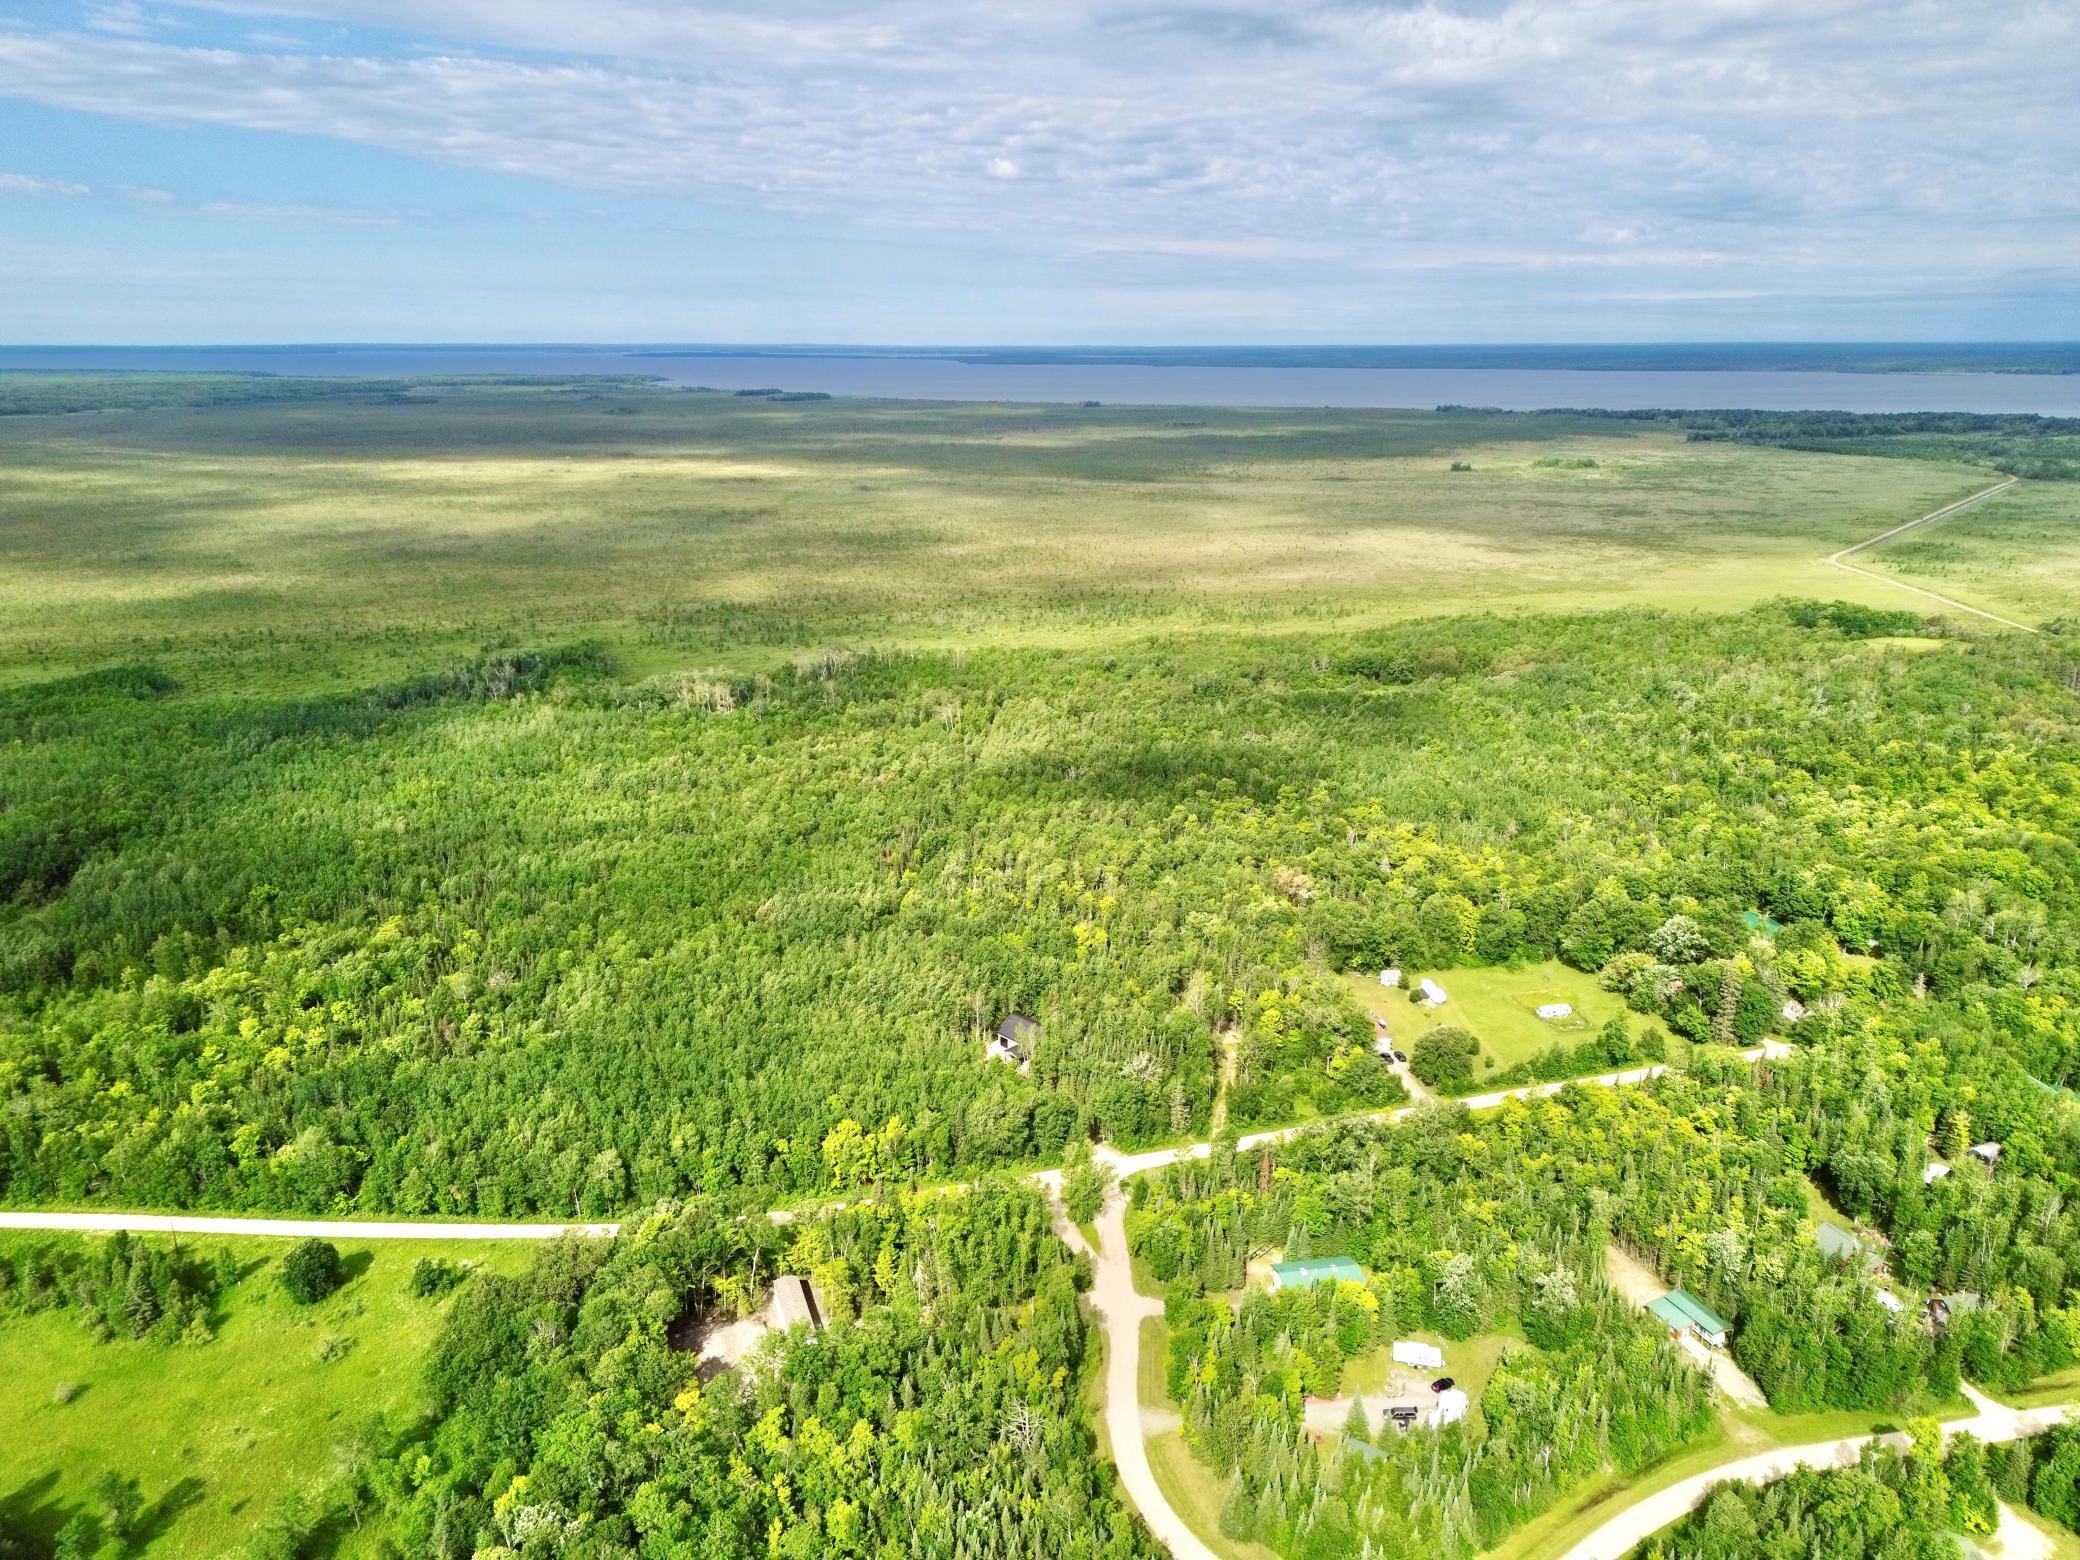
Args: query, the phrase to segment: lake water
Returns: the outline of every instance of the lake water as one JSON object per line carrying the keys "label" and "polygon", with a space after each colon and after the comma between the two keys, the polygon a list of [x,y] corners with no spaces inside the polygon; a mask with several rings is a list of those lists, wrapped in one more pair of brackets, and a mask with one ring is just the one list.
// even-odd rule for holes
{"label": "lake water", "polygon": [[1866,373],[1796,370],[1582,370],[1529,367],[1367,367],[968,361],[932,353],[819,356],[800,351],[737,355],[656,355],[664,349],[601,347],[369,347],[251,348],[0,348],[0,370],[208,370],[302,375],[551,374],[639,373],[676,383],[730,390],[767,387],[841,395],[953,401],[1102,402],[1138,405],[1408,407],[1461,404],[1521,411],[1567,407],[1615,410],[1743,408],[1778,410],[2029,412],[2080,417],[2080,374]]}

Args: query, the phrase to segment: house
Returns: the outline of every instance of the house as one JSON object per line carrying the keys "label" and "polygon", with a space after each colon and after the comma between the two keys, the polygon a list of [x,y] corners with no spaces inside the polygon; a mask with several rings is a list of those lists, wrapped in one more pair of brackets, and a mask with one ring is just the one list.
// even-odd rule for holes
{"label": "house", "polygon": [[2000,1143],[1989,1141],[1973,1145],[1966,1150],[1970,1156],[1978,1160],[1990,1169],[1996,1165],[2002,1151]]}
{"label": "house", "polygon": [[1648,1310],[1676,1334],[1689,1333],[1711,1348],[1725,1347],[1729,1325],[1708,1307],[1684,1290],[1676,1289],[1650,1303]]}
{"label": "house", "polygon": [[1037,1038],[1041,1028],[1036,1021],[1026,1015],[1014,1013],[1001,1022],[994,1033],[987,1051],[988,1058],[1024,1068],[1028,1062],[1026,1047],[1029,1042]]}
{"label": "house", "polygon": [[1797,1023],[1808,1015],[1808,1010],[1802,1002],[1795,998],[1786,1000],[1780,1010],[1781,1017],[1788,1023]]}
{"label": "house", "polygon": [[1400,968],[1391,968],[1382,969],[1379,975],[1379,982],[1382,987],[1390,989],[1397,989],[1402,985],[1403,973]]}
{"label": "house", "polygon": [[1395,1363],[1423,1370],[1436,1371],[1444,1368],[1444,1357],[1440,1348],[1434,1345],[1414,1340],[1400,1340],[1393,1343],[1390,1355]]}
{"label": "house", "polygon": [[1572,1016],[1574,1009],[1571,1004],[1564,1002],[1550,1002],[1538,1006],[1535,1010],[1536,1016],[1545,1020],[1556,1020]]}
{"label": "house", "polygon": [[825,1326],[823,1306],[812,1282],[798,1275],[783,1275],[774,1281],[771,1300],[771,1310],[774,1328],[784,1331],[798,1325],[806,1325],[819,1332]]}
{"label": "house", "polygon": [[1416,1000],[1425,1005],[1436,1006],[1445,1004],[1448,1000],[1448,996],[1444,989],[1431,979],[1425,977],[1418,982]]}
{"label": "house", "polygon": [[1846,1229],[1830,1222],[1821,1222],[1815,1226],[1814,1239],[1824,1258],[1856,1267],[1870,1266],[1875,1260],[1862,1240]]}
{"label": "house", "polygon": [[1365,1277],[1363,1270],[1355,1261],[1347,1257],[1331,1257],[1295,1260],[1271,1264],[1271,1289],[1305,1288],[1324,1283],[1349,1282],[1363,1284]]}
{"label": "house", "polygon": [[1929,1185],[1949,1174],[1952,1166],[1941,1162],[1935,1162],[1926,1166],[1921,1174],[1924,1185]]}
{"label": "house", "polygon": [[1437,1394],[1431,1422],[1433,1427],[1438,1428],[1463,1420],[1466,1416],[1470,1403],[1469,1395],[1462,1389],[1452,1388]]}
{"label": "house", "polygon": [[1979,1309],[1983,1302],[1978,1292],[1960,1291],[1952,1293],[1932,1296],[1925,1309],[1931,1328],[1938,1333],[1946,1331],[1954,1315]]}

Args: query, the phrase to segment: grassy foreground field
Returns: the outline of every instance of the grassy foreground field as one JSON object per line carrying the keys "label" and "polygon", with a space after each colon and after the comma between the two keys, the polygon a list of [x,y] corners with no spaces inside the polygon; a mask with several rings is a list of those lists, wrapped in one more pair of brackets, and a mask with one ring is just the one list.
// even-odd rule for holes
{"label": "grassy foreground field", "polygon": [[[1413,1002],[1408,985],[1393,990],[1379,986],[1376,972],[1347,974],[1346,979],[1358,1003],[1387,1022],[1389,1034],[1405,1053],[1423,1032],[1448,1024],[1467,1028],[1480,1040],[1483,1056],[1476,1077],[1512,1067],[1555,1047],[1581,1042],[1613,1017],[1624,1017],[1635,1030],[1652,1029],[1666,1035],[1666,1025],[1628,1013],[1620,997],[1603,990],[1593,976],[1551,960],[1515,968],[1465,968],[1426,972],[1446,990],[1449,1001],[1441,1008]],[[1560,1002],[1574,1007],[1574,1014],[1554,1021],[1537,1017],[1537,1006]]]}
{"label": "grassy foreground field", "polygon": [[[143,1551],[155,1556],[219,1556],[237,1550],[281,1500],[330,1475],[341,1448],[366,1426],[396,1430],[425,1406],[420,1373],[448,1302],[411,1296],[407,1286],[414,1263],[433,1256],[502,1272],[521,1272],[532,1254],[525,1246],[438,1242],[340,1244],[350,1278],[341,1290],[312,1306],[294,1305],[281,1290],[277,1267],[288,1241],[205,1242],[205,1250],[228,1245],[240,1259],[245,1274],[223,1303],[218,1336],[200,1346],[93,1340],[68,1310],[0,1319],[0,1512],[9,1524],[48,1540],[73,1513],[92,1509],[91,1486],[105,1472],[137,1479],[146,1504]],[[0,1242],[2,1257],[28,1242],[12,1234]]]}
{"label": "grassy foreground field", "polygon": [[233,686],[360,683],[439,645],[574,632],[607,638],[632,671],[766,666],[778,655],[829,646],[1090,645],[1154,629],[1255,631],[1487,609],[1572,610],[1635,602],[1716,610],[1785,594],[1903,603],[1882,585],[1821,568],[1820,555],[1984,486],[1983,468],[1706,443],[1657,427],[1554,415],[766,402],[605,382],[539,385],[427,384],[370,396],[6,417],[0,464],[0,675],[42,675],[128,654],[193,658]]}

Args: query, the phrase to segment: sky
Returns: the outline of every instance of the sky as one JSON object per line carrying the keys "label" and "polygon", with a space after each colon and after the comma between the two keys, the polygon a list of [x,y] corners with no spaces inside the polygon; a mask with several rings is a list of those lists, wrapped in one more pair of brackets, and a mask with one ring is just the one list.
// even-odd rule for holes
{"label": "sky", "polygon": [[1382,342],[2080,339],[2080,3],[2066,0],[692,0],[0,0],[0,342],[484,341],[1171,344]]}

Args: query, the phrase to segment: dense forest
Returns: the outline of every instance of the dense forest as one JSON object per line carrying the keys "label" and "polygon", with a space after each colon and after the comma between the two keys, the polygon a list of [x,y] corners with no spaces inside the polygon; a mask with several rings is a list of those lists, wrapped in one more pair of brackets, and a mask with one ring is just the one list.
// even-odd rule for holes
{"label": "dense forest", "polygon": [[[1693,1040],[1751,1041],[1787,1002],[1944,1016],[2053,1087],[2080,1075],[2071,653],[2055,642],[1891,648],[1907,621],[1861,609],[1777,607],[1709,621],[1639,615],[1409,626],[1339,643],[1145,648],[1131,653],[827,657],[734,683],[616,680],[593,651],[501,652],[370,692],[274,704],[215,700],[146,665],[0,692],[9,802],[1,817],[0,1188],[11,1201],[472,1213],[590,1213],[746,1185],[768,1196],[1039,1159],[1092,1131],[1128,1145],[1205,1132],[1224,1038],[1237,1056],[1229,1119],[1241,1126],[1392,1103],[1399,1096],[1336,969],[1567,959]],[[1041,1020],[1028,1074],[984,1060],[983,1037],[1013,1010]]]}

